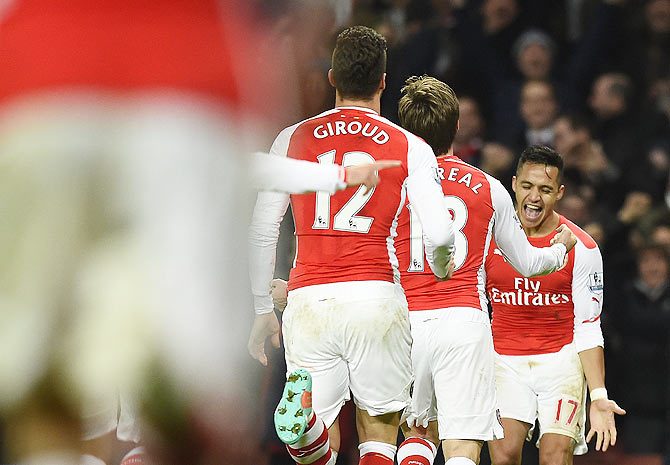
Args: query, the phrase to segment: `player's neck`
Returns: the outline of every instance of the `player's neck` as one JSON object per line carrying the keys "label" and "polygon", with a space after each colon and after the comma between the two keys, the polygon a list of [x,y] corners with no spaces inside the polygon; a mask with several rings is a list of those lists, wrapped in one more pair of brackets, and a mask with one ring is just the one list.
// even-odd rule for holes
{"label": "player's neck", "polygon": [[548,235],[558,227],[560,222],[559,214],[552,210],[551,214],[546,216],[545,220],[536,227],[531,228],[523,226],[524,231],[528,237],[543,237]]}
{"label": "player's neck", "polygon": [[380,115],[380,98],[376,95],[370,99],[363,99],[343,98],[338,95],[336,98],[335,107],[347,107],[352,106],[366,108],[373,110]]}

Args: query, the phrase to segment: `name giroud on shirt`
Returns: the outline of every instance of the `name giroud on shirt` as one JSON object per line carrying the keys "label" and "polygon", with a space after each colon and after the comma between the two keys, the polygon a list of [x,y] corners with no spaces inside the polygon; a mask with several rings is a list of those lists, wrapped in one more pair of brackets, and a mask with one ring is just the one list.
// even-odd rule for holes
{"label": "name giroud on shirt", "polygon": [[490,298],[492,302],[515,306],[546,306],[570,303],[570,297],[566,294],[562,294],[546,292],[544,293],[540,292],[540,281],[535,281],[528,278],[514,277],[514,291],[502,292],[495,287],[491,287]]}
{"label": "name giroud on shirt", "polygon": [[315,127],[313,133],[314,137],[318,139],[323,139],[330,136],[334,136],[350,134],[354,135],[359,133],[365,137],[369,137],[377,144],[382,145],[389,141],[389,136],[387,132],[375,125],[370,130],[371,124],[369,121],[364,124],[356,119],[347,123],[344,121],[327,122]]}

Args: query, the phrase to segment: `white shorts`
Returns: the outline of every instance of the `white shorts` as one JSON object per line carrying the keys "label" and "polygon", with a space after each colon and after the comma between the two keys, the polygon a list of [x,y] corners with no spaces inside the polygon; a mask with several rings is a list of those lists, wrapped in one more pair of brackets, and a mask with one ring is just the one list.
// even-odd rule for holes
{"label": "white shorts", "polygon": [[575,455],[585,454],[587,450],[584,434],[586,415],[585,403],[586,387],[581,361],[573,343],[569,343],[556,353],[522,356],[495,355],[496,383],[499,405],[502,417],[514,419],[531,424],[530,438],[537,418],[540,428],[540,439],[544,433],[561,434],[575,439]]}
{"label": "white shorts", "polygon": [[283,335],[288,372],[301,368],[309,370],[313,380],[313,409],[328,427],[332,425],[345,402],[350,399],[350,389],[358,407],[373,416],[402,411],[409,403],[409,392],[412,380],[410,355],[411,339],[407,303],[401,286],[381,281],[357,281],[308,286],[289,292],[287,306],[283,316]]}
{"label": "white shorts", "polygon": [[488,314],[479,309],[467,308],[449,308],[444,309],[410,312],[413,343],[412,350],[412,362],[415,379],[412,396],[411,407],[404,412],[403,419],[410,425],[427,426],[429,421],[438,420],[439,440],[451,439],[485,440],[502,439],[504,430],[497,415],[492,338]]}
{"label": "white shorts", "polygon": [[89,440],[97,438],[116,430],[116,437],[122,441],[132,441],[137,443],[141,440],[140,429],[140,422],[138,416],[139,408],[135,399],[127,393],[121,391],[120,395],[104,399],[100,399],[100,402],[83,405],[81,414],[82,420],[82,440]]}

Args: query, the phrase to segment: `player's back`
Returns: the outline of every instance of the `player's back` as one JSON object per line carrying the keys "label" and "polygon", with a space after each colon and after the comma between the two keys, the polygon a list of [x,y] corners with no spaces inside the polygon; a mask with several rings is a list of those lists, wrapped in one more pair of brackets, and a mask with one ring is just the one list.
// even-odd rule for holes
{"label": "player's back", "polygon": [[400,160],[403,166],[380,172],[381,183],[366,194],[364,187],[346,189],[331,195],[325,192],[291,195],[291,202],[297,240],[297,255],[289,280],[289,289],[310,285],[346,281],[379,280],[394,282],[394,270],[393,239],[395,235],[396,216],[405,199],[403,184],[413,163],[408,155],[416,146],[425,144],[414,136],[368,109],[349,107],[341,107],[323,113],[284,130],[272,150],[281,155],[284,150],[276,146],[285,144],[288,157],[326,164],[338,164],[346,166],[368,163],[378,160]]}
{"label": "player's back", "polygon": [[447,207],[452,215],[455,235],[455,272],[450,280],[442,282],[436,280],[427,264],[424,251],[421,225],[410,204],[406,203],[400,216],[398,230],[397,253],[401,275],[401,283],[405,291],[410,310],[425,310],[455,307],[466,307],[486,309],[484,264],[492,233],[494,210],[489,175],[454,156],[438,157],[438,170]]}

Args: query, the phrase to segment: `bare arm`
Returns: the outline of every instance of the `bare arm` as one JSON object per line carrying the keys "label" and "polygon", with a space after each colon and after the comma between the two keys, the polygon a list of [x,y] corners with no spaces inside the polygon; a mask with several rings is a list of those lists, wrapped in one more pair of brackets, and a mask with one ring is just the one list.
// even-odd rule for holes
{"label": "bare arm", "polygon": [[591,404],[589,412],[590,428],[586,438],[587,443],[596,435],[596,450],[606,451],[610,445],[614,447],[617,437],[617,433],[614,414],[622,415],[626,413],[616,402],[607,398],[607,392],[605,388],[605,375],[604,352],[602,347],[598,346],[578,353],[580,358],[591,397]]}

